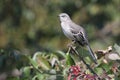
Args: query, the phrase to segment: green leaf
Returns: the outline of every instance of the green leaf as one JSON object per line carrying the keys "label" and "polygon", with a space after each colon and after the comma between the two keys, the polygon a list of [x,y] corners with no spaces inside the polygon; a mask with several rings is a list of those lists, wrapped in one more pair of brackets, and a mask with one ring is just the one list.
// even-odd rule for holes
{"label": "green leaf", "polygon": [[116,44],[115,43],[114,47],[117,53],[119,53],[120,56],[120,46]]}
{"label": "green leaf", "polygon": [[35,67],[37,69],[38,69],[38,65],[37,62],[29,57],[28,57],[30,61],[30,62],[34,68]]}
{"label": "green leaf", "polygon": [[120,78],[120,76],[115,76],[115,79],[113,80],[119,80]]}
{"label": "green leaf", "polygon": [[[43,53],[41,52],[36,52],[33,57],[32,59],[34,60],[32,62],[35,66],[36,67],[38,68],[39,67],[44,70],[49,70],[51,67],[49,61],[45,55],[43,57]],[[36,66],[36,64],[37,64],[37,65]]]}
{"label": "green leaf", "polygon": [[112,62],[108,62],[110,63],[106,65],[107,64],[101,64],[98,66],[102,68],[105,69],[106,72],[109,72],[111,70],[111,66],[114,64]]}
{"label": "green leaf", "polygon": [[66,53],[66,64],[69,66],[75,65],[75,63],[73,59],[69,53]]}
{"label": "green leaf", "polygon": [[111,68],[111,66],[105,64],[104,66],[103,64],[103,67],[106,71],[107,73]]}
{"label": "green leaf", "polygon": [[57,51],[58,56],[61,56],[65,58],[66,57],[64,52],[60,51]]}
{"label": "green leaf", "polygon": [[96,73],[101,74],[103,72],[102,68],[95,68],[95,72],[98,72]]}
{"label": "green leaf", "polygon": [[44,70],[49,70],[51,67],[49,61],[45,58],[39,55],[37,57],[37,61],[36,59],[38,66],[39,64],[39,68],[40,67]]}
{"label": "green leaf", "polygon": [[30,76],[30,72],[31,68],[29,67],[24,67],[23,70],[24,77],[29,77]]}
{"label": "green leaf", "polygon": [[44,80],[45,76],[45,75],[38,73],[40,74],[35,75],[32,79],[33,80]]}

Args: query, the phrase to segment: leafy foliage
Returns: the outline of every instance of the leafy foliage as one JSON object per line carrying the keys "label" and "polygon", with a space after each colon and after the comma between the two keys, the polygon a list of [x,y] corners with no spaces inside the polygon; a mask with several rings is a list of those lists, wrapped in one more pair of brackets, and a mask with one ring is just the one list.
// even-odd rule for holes
{"label": "leafy foliage", "polygon": [[[83,62],[78,60],[75,60],[70,53],[66,53],[66,54],[59,51],[54,53],[39,52],[33,53],[35,54],[31,57],[28,55],[21,55],[19,51],[13,50],[10,54],[10,51],[6,52],[6,50],[1,50],[0,62],[1,64],[0,68],[2,69],[0,79],[5,76],[2,76],[2,75],[4,71],[6,76],[5,79],[10,80],[24,80],[28,79],[35,80],[61,80],[65,79],[70,80],[87,79],[93,80],[97,79],[99,80],[99,78],[102,79],[116,79],[120,78],[120,65],[119,61],[120,59],[117,59],[113,61],[112,58],[110,61],[110,59],[108,60],[105,56],[108,54],[112,55],[111,54],[116,52],[117,50],[105,49],[109,51],[105,53],[104,54],[105,50],[98,50],[98,52],[96,52],[97,56],[101,55],[100,59],[99,57],[98,60],[98,64],[90,64],[91,67],[92,65],[92,69],[97,73],[95,74],[91,73],[89,69],[87,69],[87,68]],[[5,61],[9,59],[11,56],[13,60],[10,59],[9,63]],[[10,66],[8,69],[10,70],[6,70],[6,68],[6,67]],[[116,44],[119,49],[119,47],[116,43],[114,46],[116,46]],[[107,62],[107,63],[103,61],[106,60]],[[6,75],[9,73],[11,75]],[[17,66],[17,65],[21,65],[22,66]],[[4,66],[2,65],[3,63],[4,65]],[[119,54],[118,56],[120,57]],[[118,54],[117,52],[116,54]]]}
{"label": "leafy foliage", "polygon": [[[58,80],[84,78],[86,79],[91,78],[93,79],[98,77],[90,72],[79,58],[79,57],[70,52],[66,52],[67,50],[66,46],[69,42],[67,38],[62,34],[59,21],[57,17],[58,13],[64,12],[68,13],[74,22],[84,27],[87,33],[90,44],[93,50],[96,53],[98,65],[94,65],[91,60],[87,55],[87,51],[84,49],[77,49],[79,53],[83,56],[86,62],[89,63],[93,70],[103,79],[110,79],[110,78],[118,80],[120,77],[120,65],[119,67],[120,59],[120,49],[119,45],[120,37],[120,28],[119,30],[120,24],[120,0],[0,0],[0,80],[37,80]],[[78,69],[79,74],[75,77],[72,72],[68,71],[72,68],[74,70],[74,67],[79,67],[75,71]],[[110,45],[114,45],[109,47],[107,49],[105,48]],[[116,43],[115,45],[112,44]]]}

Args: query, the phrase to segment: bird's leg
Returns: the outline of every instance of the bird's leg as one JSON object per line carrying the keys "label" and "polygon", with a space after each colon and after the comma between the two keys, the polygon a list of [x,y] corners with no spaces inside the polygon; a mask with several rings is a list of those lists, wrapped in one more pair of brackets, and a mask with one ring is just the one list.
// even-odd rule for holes
{"label": "bird's leg", "polygon": [[67,47],[69,47],[73,46],[76,42],[75,40],[72,40],[72,42],[67,44]]}
{"label": "bird's leg", "polygon": [[73,45],[77,42],[74,40],[73,39],[71,43],[67,43],[69,44],[67,45],[69,49],[68,50],[67,52],[70,52],[71,48],[71,47],[75,49],[76,47]]}
{"label": "bird's leg", "polygon": [[72,40],[72,44],[75,44],[77,42],[74,40]]}

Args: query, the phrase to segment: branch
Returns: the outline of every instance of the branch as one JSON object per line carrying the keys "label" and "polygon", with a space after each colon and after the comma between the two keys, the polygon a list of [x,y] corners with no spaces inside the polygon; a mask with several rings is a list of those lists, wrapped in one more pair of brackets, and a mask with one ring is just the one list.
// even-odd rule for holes
{"label": "branch", "polygon": [[74,50],[76,49],[72,46],[69,46],[69,52],[70,50],[73,51],[77,56],[78,54],[78,56],[83,62],[91,72],[91,73],[95,74],[98,78],[100,80],[100,79],[96,72],[94,72],[94,70],[89,66],[91,65],[87,64],[83,58],[84,57],[81,57],[77,50]]}

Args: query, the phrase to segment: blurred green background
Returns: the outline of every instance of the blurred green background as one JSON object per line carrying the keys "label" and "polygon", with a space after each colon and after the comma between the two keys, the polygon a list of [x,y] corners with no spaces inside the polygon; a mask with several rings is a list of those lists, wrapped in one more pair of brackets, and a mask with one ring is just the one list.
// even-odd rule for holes
{"label": "blurred green background", "polygon": [[57,16],[58,14],[63,12],[68,13],[71,17],[73,21],[82,26],[86,29],[88,35],[89,41],[93,50],[103,49],[110,45],[112,45],[115,43],[120,44],[120,0],[0,0],[0,48],[12,48],[17,49],[25,53],[32,53],[39,50],[40,51],[50,51],[63,50],[67,50],[67,45],[70,41],[63,34],[61,29],[59,20]]}

